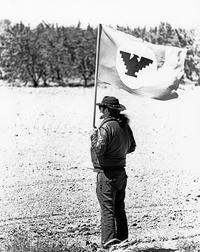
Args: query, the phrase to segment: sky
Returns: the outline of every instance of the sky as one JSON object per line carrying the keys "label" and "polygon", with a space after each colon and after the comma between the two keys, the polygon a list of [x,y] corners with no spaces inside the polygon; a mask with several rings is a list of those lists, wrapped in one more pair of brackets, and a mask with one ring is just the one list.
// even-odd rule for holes
{"label": "sky", "polygon": [[118,25],[125,26],[132,28],[139,26],[144,27],[156,26],[161,22],[168,22],[174,27],[180,27],[188,29],[193,28],[200,29],[200,0],[0,0],[0,19],[8,19],[13,23],[22,21],[24,23],[31,26],[35,26],[43,21],[47,23],[67,26],[72,25],[77,25],[80,20],[82,27],[85,27],[89,24],[95,27],[100,23],[114,26]]}

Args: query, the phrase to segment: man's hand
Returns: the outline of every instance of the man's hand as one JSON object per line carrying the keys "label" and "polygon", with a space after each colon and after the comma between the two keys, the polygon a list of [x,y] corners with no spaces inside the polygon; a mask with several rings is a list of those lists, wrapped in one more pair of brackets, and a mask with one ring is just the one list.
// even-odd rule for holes
{"label": "man's hand", "polygon": [[90,137],[91,141],[92,141],[96,140],[98,133],[98,129],[97,128],[93,128],[90,132]]}

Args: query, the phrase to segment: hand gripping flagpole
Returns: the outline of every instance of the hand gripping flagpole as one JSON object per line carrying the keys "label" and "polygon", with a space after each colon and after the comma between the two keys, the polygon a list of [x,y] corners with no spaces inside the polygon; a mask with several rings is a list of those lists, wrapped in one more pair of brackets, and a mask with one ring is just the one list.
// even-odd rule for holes
{"label": "hand gripping flagpole", "polygon": [[96,114],[96,108],[97,92],[97,88],[98,76],[99,60],[100,43],[101,34],[102,26],[100,23],[98,26],[97,37],[96,50],[96,54],[95,71],[95,75],[94,92],[94,102],[93,119],[93,128],[96,128],[95,124]]}

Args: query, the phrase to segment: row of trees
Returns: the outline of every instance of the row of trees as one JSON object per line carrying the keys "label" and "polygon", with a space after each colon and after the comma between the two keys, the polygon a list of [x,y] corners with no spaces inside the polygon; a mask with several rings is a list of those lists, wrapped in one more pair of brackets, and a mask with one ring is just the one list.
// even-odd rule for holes
{"label": "row of trees", "polygon": [[86,87],[94,72],[95,45],[96,35],[96,30],[89,26],[85,29],[81,29],[80,24],[76,27],[61,27],[42,23],[33,29],[21,23],[12,26],[7,20],[7,25],[0,38],[2,47],[1,53],[0,66],[2,69],[4,74],[4,78],[11,82],[18,80],[26,84],[31,82],[35,88],[41,83],[46,86],[49,82],[56,82],[61,84],[71,78],[79,78],[83,80]]}
{"label": "row of trees", "polygon": [[[19,81],[25,85],[31,82],[34,87],[41,85],[48,85],[53,82],[59,84],[68,83],[70,79],[77,78],[81,79],[86,87],[94,77],[95,65],[96,36],[97,30],[89,26],[85,29],[82,28],[80,23],[76,26],[67,27],[42,23],[39,24],[35,29],[20,23],[12,25],[9,20],[4,20],[0,25],[3,29],[0,35],[1,50],[0,65],[2,77],[10,82],[14,82]],[[195,37],[194,30],[187,31],[184,29],[174,29],[169,23],[161,23],[158,27],[147,29],[138,27],[132,30],[128,27],[116,27],[120,30],[141,38],[145,40],[156,44],[171,45],[189,48],[185,66],[185,71],[187,78],[193,80],[194,78],[199,79],[200,73],[200,49]]]}

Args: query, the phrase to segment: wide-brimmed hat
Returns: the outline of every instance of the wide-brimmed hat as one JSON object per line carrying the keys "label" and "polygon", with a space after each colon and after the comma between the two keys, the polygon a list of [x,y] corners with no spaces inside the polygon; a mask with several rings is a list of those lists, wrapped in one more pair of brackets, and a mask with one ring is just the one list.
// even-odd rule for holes
{"label": "wide-brimmed hat", "polygon": [[102,101],[101,103],[96,103],[96,105],[101,106],[105,106],[111,109],[121,111],[126,110],[126,107],[124,105],[120,104],[118,99],[116,97],[106,96],[105,96]]}

